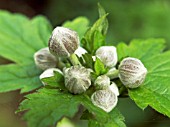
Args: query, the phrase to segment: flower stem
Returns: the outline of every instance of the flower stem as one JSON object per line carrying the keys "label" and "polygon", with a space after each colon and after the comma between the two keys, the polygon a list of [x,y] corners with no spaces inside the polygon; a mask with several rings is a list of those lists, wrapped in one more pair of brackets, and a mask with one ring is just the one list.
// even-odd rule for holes
{"label": "flower stem", "polygon": [[81,65],[81,64],[78,59],[76,55],[74,53],[72,54],[71,54],[69,58],[73,66],[74,65]]}
{"label": "flower stem", "polygon": [[65,66],[65,64],[63,62],[59,61],[57,67],[62,70]]}
{"label": "flower stem", "polygon": [[118,78],[119,72],[120,71],[116,69],[112,71],[111,71],[106,74],[110,79],[113,79]]}

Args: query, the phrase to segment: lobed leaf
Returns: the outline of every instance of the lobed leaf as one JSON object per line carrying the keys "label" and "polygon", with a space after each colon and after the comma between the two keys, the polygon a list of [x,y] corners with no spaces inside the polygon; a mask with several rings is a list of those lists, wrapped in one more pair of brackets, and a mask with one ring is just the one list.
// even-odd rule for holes
{"label": "lobed leaf", "polygon": [[33,56],[35,52],[42,48],[47,47],[48,41],[52,30],[51,26],[46,18],[42,16],[38,16],[32,19],[31,20],[24,16],[20,14],[12,14],[8,12],[4,11],[0,11],[0,45],[1,43],[0,50],[0,56],[1,56],[15,63],[14,64],[8,65],[1,65],[0,68],[0,82],[1,80],[0,88],[0,92],[5,92],[18,89],[21,89],[21,92],[28,92],[37,88],[41,86],[42,84],[39,79],[39,75],[41,74],[41,71],[35,67]]}
{"label": "lobed leaf", "polygon": [[25,16],[17,14],[11,14],[7,12],[3,11],[0,11],[0,26],[2,26],[0,29],[0,45],[1,43],[0,50],[0,54],[1,56],[19,64],[32,62],[33,60],[33,54],[38,50],[44,47],[47,47],[48,40],[50,36],[51,32],[51,26],[47,20],[42,16],[38,16],[34,18],[31,20],[27,19]]}
{"label": "lobed leaf", "polygon": [[54,126],[63,116],[72,118],[78,111],[78,106],[82,105],[94,116],[93,120],[97,122],[101,122],[106,124],[109,122],[107,121],[112,121],[113,126],[114,125],[119,125],[117,124],[123,125],[123,118],[120,114],[119,112],[114,110],[111,114],[111,116],[107,113],[105,112],[101,109],[93,105],[90,99],[87,95],[73,95],[69,93],[57,90],[58,89],[50,89],[45,88],[38,90],[38,93],[30,94],[26,96],[27,99],[22,102],[19,108],[18,112],[28,110],[25,115],[24,117],[28,122],[28,126],[31,127],[47,127],[52,125]]}
{"label": "lobed leaf", "polygon": [[119,109],[114,108],[116,109],[114,109],[109,113],[110,117],[109,121],[106,122],[106,123],[102,121],[98,121],[100,122],[93,120],[94,119],[89,120],[88,127],[126,127],[125,123],[123,122],[124,120],[124,118],[121,113],[117,110]]}
{"label": "lobed leaf", "polygon": [[17,65],[16,64],[2,65],[0,67],[0,83],[1,81],[0,88],[0,92],[6,92],[18,89],[21,89],[21,93],[30,91],[35,89],[41,86],[42,84],[39,79],[39,74],[40,76],[41,72],[34,64]]}

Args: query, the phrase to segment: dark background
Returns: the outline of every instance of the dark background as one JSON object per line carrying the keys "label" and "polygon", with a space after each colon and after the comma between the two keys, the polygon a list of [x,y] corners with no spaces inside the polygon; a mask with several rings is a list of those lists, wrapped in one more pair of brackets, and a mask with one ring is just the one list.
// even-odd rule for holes
{"label": "dark background", "polygon": [[[39,14],[44,15],[48,18],[54,27],[62,24],[66,20],[71,20],[78,16],[87,16],[90,20],[91,24],[98,18],[97,5],[99,1],[109,14],[108,18],[109,20],[109,29],[107,38],[107,42],[110,43],[116,44],[123,41],[124,42],[129,43],[129,41],[135,38],[165,38],[167,42],[167,49],[170,49],[170,1],[168,0],[71,0],[10,0],[0,0],[0,9],[1,9],[16,13],[21,13],[31,18]],[[149,108],[143,111],[136,106],[132,100],[124,98],[119,100],[118,106],[124,116],[125,116],[128,127],[170,127],[170,119],[154,111],[153,109]],[[18,106],[19,102],[23,99],[23,95],[19,95],[19,91],[14,91],[12,92],[4,93],[0,94],[0,127],[26,127],[26,123],[23,121],[21,119],[22,114],[14,114],[14,113]],[[0,64],[5,64],[10,62],[0,57]],[[86,125],[86,124],[80,126],[82,127]]]}

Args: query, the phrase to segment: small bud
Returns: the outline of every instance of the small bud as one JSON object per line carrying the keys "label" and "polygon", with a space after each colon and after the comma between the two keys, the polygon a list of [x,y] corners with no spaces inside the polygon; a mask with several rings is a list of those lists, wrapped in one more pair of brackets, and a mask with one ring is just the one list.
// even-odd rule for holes
{"label": "small bud", "polygon": [[43,48],[38,51],[34,54],[34,60],[37,67],[43,70],[45,70],[49,68],[53,68],[56,67],[57,63],[57,61],[56,57],[52,55],[49,51],[48,46],[47,48]]}
{"label": "small bud", "polygon": [[56,56],[61,57],[69,57],[71,53],[72,55],[78,47],[79,45],[79,38],[76,32],[71,30],[67,28],[61,27],[57,27],[53,30],[52,35],[49,41],[49,48],[51,53]]}
{"label": "small bud", "polygon": [[105,75],[102,75],[98,77],[97,78],[94,83],[95,89],[98,90],[107,89],[110,85],[110,78],[109,77]]}
{"label": "small bud", "polygon": [[115,93],[114,94],[111,90],[107,89],[105,90],[99,90],[93,93],[91,97],[91,100],[94,105],[102,109],[107,112],[109,112],[117,105],[118,99]]}
{"label": "small bud", "polygon": [[132,88],[136,88],[140,86],[144,81],[147,73],[147,70],[139,59],[129,57],[124,59],[123,59],[120,64],[119,67],[119,77],[122,83],[127,87]]}
{"label": "small bud", "polygon": [[88,89],[91,84],[90,72],[91,72],[90,70],[85,68],[85,67],[77,65],[75,66],[73,66],[64,70],[65,81],[65,85],[68,90],[72,93],[76,94],[80,94],[84,92]]}
{"label": "small bud", "polygon": [[112,92],[116,94],[116,96],[119,96],[119,90],[117,86],[113,81],[112,83],[109,87],[109,88]]}
{"label": "small bud", "polygon": [[116,48],[113,46],[104,46],[100,47],[98,50],[97,48],[96,55],[107,67],[112,67],[116,65],[117,61],[117,55]]}
{"label": "small bud", "polygon": [[[54,75],[54,71],[56,71],[63,75],[63,73],[61,72],[62,71],[56,68],[51,68],[46,70],[39,76],[40,80],[44,78],[53,77]],[[43,82],[42,81],[43,85],[47,85],[47,84]]]}
{"label": "small bud", "polygon": [[96,56],[92,56],[93,61],[96,61]]}
{"label": "small bud", "polygon": [[77,51],[73,52],[79,57],[82,57],[83,53],[84,54],[88,52],[83,48],[81,47],[77,47],[79,48],[75,50]]}

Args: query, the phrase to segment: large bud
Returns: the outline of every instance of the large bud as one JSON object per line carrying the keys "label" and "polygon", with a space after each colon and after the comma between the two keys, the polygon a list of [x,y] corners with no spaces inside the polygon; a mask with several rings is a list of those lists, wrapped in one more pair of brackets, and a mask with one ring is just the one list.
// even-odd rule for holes
{"label": "large bud", "polygon": [[105,75],[100,75],[102,76],[98,76],[94,83],[95,89],[99,90],[106,89],[110,86],[110,78],[109,77]]}
{"label": "large bud", "polygon": [[69,54],[73,54],[78,47],[79,45],[79,38],[76,32],[67,28],[61,27],[57,27],[53,30],[52,35],[49,41],[49,46],[50,52],[56,56],[61,57],[67,57],[71,55]]}
{"label": "large bud", "polygon": [[65,81],[65,85],[68,90],[72,93],[76,94],[80,94],[84,92],[88,89],[91,84],[90,72],[91,72],[90,70],[85,68],[85,67],[77,65],[75,66],[73,66],[64,70]]}
{"label": "large bud", "polygon": [[43,48],[38,51],[34,54],[34,60],[37,67],[43,70],[45,70],[49,68],[53,68],[56,67],[58,61],[56,57],[52,55],[49,51],[49,50],[48,46],[47,48]]}
{"label": "large bud", "polygon": [[109,89],[104,89],[106,90],[99,90],[93,93],[91,97],[91,100],[94,105],[102,109],[107,112],[109,112],[117,105],[118,99],[116,94]]}
{"label": "large bud", "polygon": [[136,88],[140,86],[144,81],[147,73],[147,69],[145,68],[143,64],[139,59],[129,57],[124,59],[123,59],[120,64],[119,67],[119,77],[122,83],[127,87],[132,88]]}
{"label": "large bud", "polygon": [[116,48],[113,46],[104,46],[100,47],[98,50],[97,48],[96,55],[106,66],[111,68],[112,67],[116,65],[117,61],[117,55]]}

